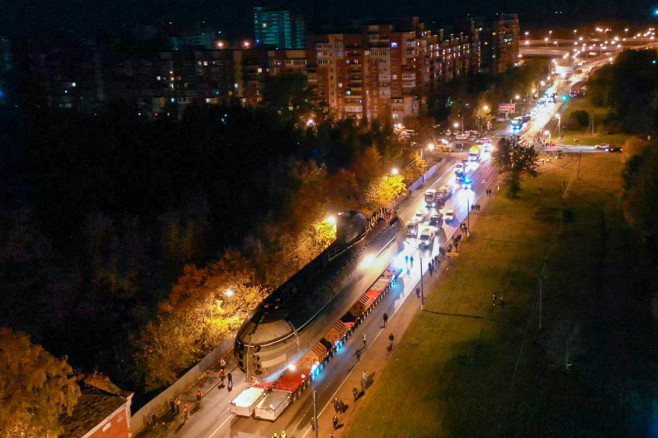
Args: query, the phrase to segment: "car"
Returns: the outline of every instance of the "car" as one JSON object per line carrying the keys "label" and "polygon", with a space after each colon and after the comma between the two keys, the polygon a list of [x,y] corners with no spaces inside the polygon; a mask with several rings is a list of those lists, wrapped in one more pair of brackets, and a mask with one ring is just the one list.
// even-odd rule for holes
{"label": "car", "polygon": [[446,222],[450,222],[456,219],[456,213],[454,209],[450,209],[445,211],[443,217]]}
{"label": "car", "polygon": [[608,152],[615,153],[619,153],[623,152],[623,148],[618,146],[611,146],[605,150]]}
{"label": "car", "polygon": [[455,135],[455,138],[458,140],[467,140],[469,138],[469,134],[467,133],[461,133],[463,134],[459,134]]}
{"label": "car", "polygon": [[419,236],[419,245],[421,248],[424,247],[426,248],[432,245],[435,235],[435,231],[433,227],[424,227]]}
{"label": "car", "polygon": [[438,228],[442,226],[443,220],[443,215],[440,213],[434,213],[430,218],[429,223],[430,225]]}
{"label": "car", "polygon": [[418,231],[418,225],[416,222],[410,221],[412,222],[407,222],[406,227],[407,225],[407,237],[408,237],[412,238],[417,237]]}
{"label": "car", "polygon": [[422,222],[425,216],[425,212],[419,210],[414,214],[413,219],[414,222],[418,223]]}
{"label": "car", "polygon": [[596,149],[606,150],[611,146],[607,143],[601,143],[599,144],[595,145]]}
{"label": "car", "polygon": [[458,151],[463,151],[464,149],[464,144],[462,143],[454,143],[454,149]]}

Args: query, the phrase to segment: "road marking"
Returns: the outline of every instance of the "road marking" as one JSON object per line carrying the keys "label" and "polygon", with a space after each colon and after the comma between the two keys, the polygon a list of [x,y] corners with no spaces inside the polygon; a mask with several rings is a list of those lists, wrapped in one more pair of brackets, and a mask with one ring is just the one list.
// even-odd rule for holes
{"label": "road marking", "polygon": [[209,437],[210,438],[212,438],[225,424],[225,423],[231,419],[232,419],[232,416],[229,411],[229,414],[227,418],[215,429]]}

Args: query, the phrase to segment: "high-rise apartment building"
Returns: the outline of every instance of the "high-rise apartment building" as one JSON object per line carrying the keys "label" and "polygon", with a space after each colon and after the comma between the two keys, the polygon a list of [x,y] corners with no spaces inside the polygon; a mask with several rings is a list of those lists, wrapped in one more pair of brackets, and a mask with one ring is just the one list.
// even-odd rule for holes
{"label": "high-rise apartment building", "polygon": [[520,25],[519,23],[518,14],[499,14],[492,20],[488,20],[481,18],[476,18],[465,20],[460,23],[460,28],[466,32],[475,31],[479,31],[481,42],[481,63],[480,70],[485,73],[498,74],[503,72],[518,65]]}
{"label": "high-rise apartment building", "polygon": [[254,8],[254,24],[255,40],[256,44],[272,46],[277,49],[299,49],[305,47],[305,21],[302,16],[285,9],[273,8],[259,6]]}

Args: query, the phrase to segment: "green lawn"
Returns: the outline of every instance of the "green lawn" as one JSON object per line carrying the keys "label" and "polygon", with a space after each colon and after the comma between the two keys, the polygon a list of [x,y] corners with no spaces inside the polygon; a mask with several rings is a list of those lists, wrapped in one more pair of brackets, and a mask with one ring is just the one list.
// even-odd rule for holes
{"label": "green lawn", "polygon": [[593,106],[587,96],[579,98],[571,98],[561,112],[564,124],[572,111],[583,110],[594,115],[595,127],[595,132],[593,133],[586,128],[579,130],[563,130],[563,136],[562,143],[566,144],[587,145],[593,146],[600,143],[605,143],[619,145],[623,145],[625,141],[629,136],[628,134],[609,134],[603,122],[609,110],[605,108]]}
{"label": "green lawn", "polygon": [[[645,378],[657,368],[650,358],[647,292],[655,274],[646,268],[621,211],[621,158],[615,154],[583,155],[579,179],[574,182],[564,205],[565,215],[560,214],[562,185],[575,176],[578,159],[570,156],[543,167],[541,177],[526,182],[520,199],[510,200],[497,195],[474,224],[471,237],[460,248],[460,255],[433,290],[423,313],[416,317],[402,339],[396,358],[387,364],[346,431],[346,437],[471,437],[636,436],[654,395],[658,394],[655,382]],[[545,263],[542,310],[543,331],[538,329],[538,284],[536,271]],[[506,307],[492,307],[492,292],[504,295]],[[633,301],[624,296],[629,289],[635,291]]]}

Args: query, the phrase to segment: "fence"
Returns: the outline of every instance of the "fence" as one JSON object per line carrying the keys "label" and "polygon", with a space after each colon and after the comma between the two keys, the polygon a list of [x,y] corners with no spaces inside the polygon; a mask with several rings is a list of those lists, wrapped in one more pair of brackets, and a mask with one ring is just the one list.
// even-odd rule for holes
{"label": "fence", "polygon": [[145,429],[148,425],[148,415],[152,412],[158,415],[169,409],[169,399],[177,396],[183,392],[188,388],[207,370],[232,348],[233,342],[232,336],[209,353],[198,363],[187,372],[173,384],[159,394],[145,405],[132,416],[131,424],[134,437]]}

